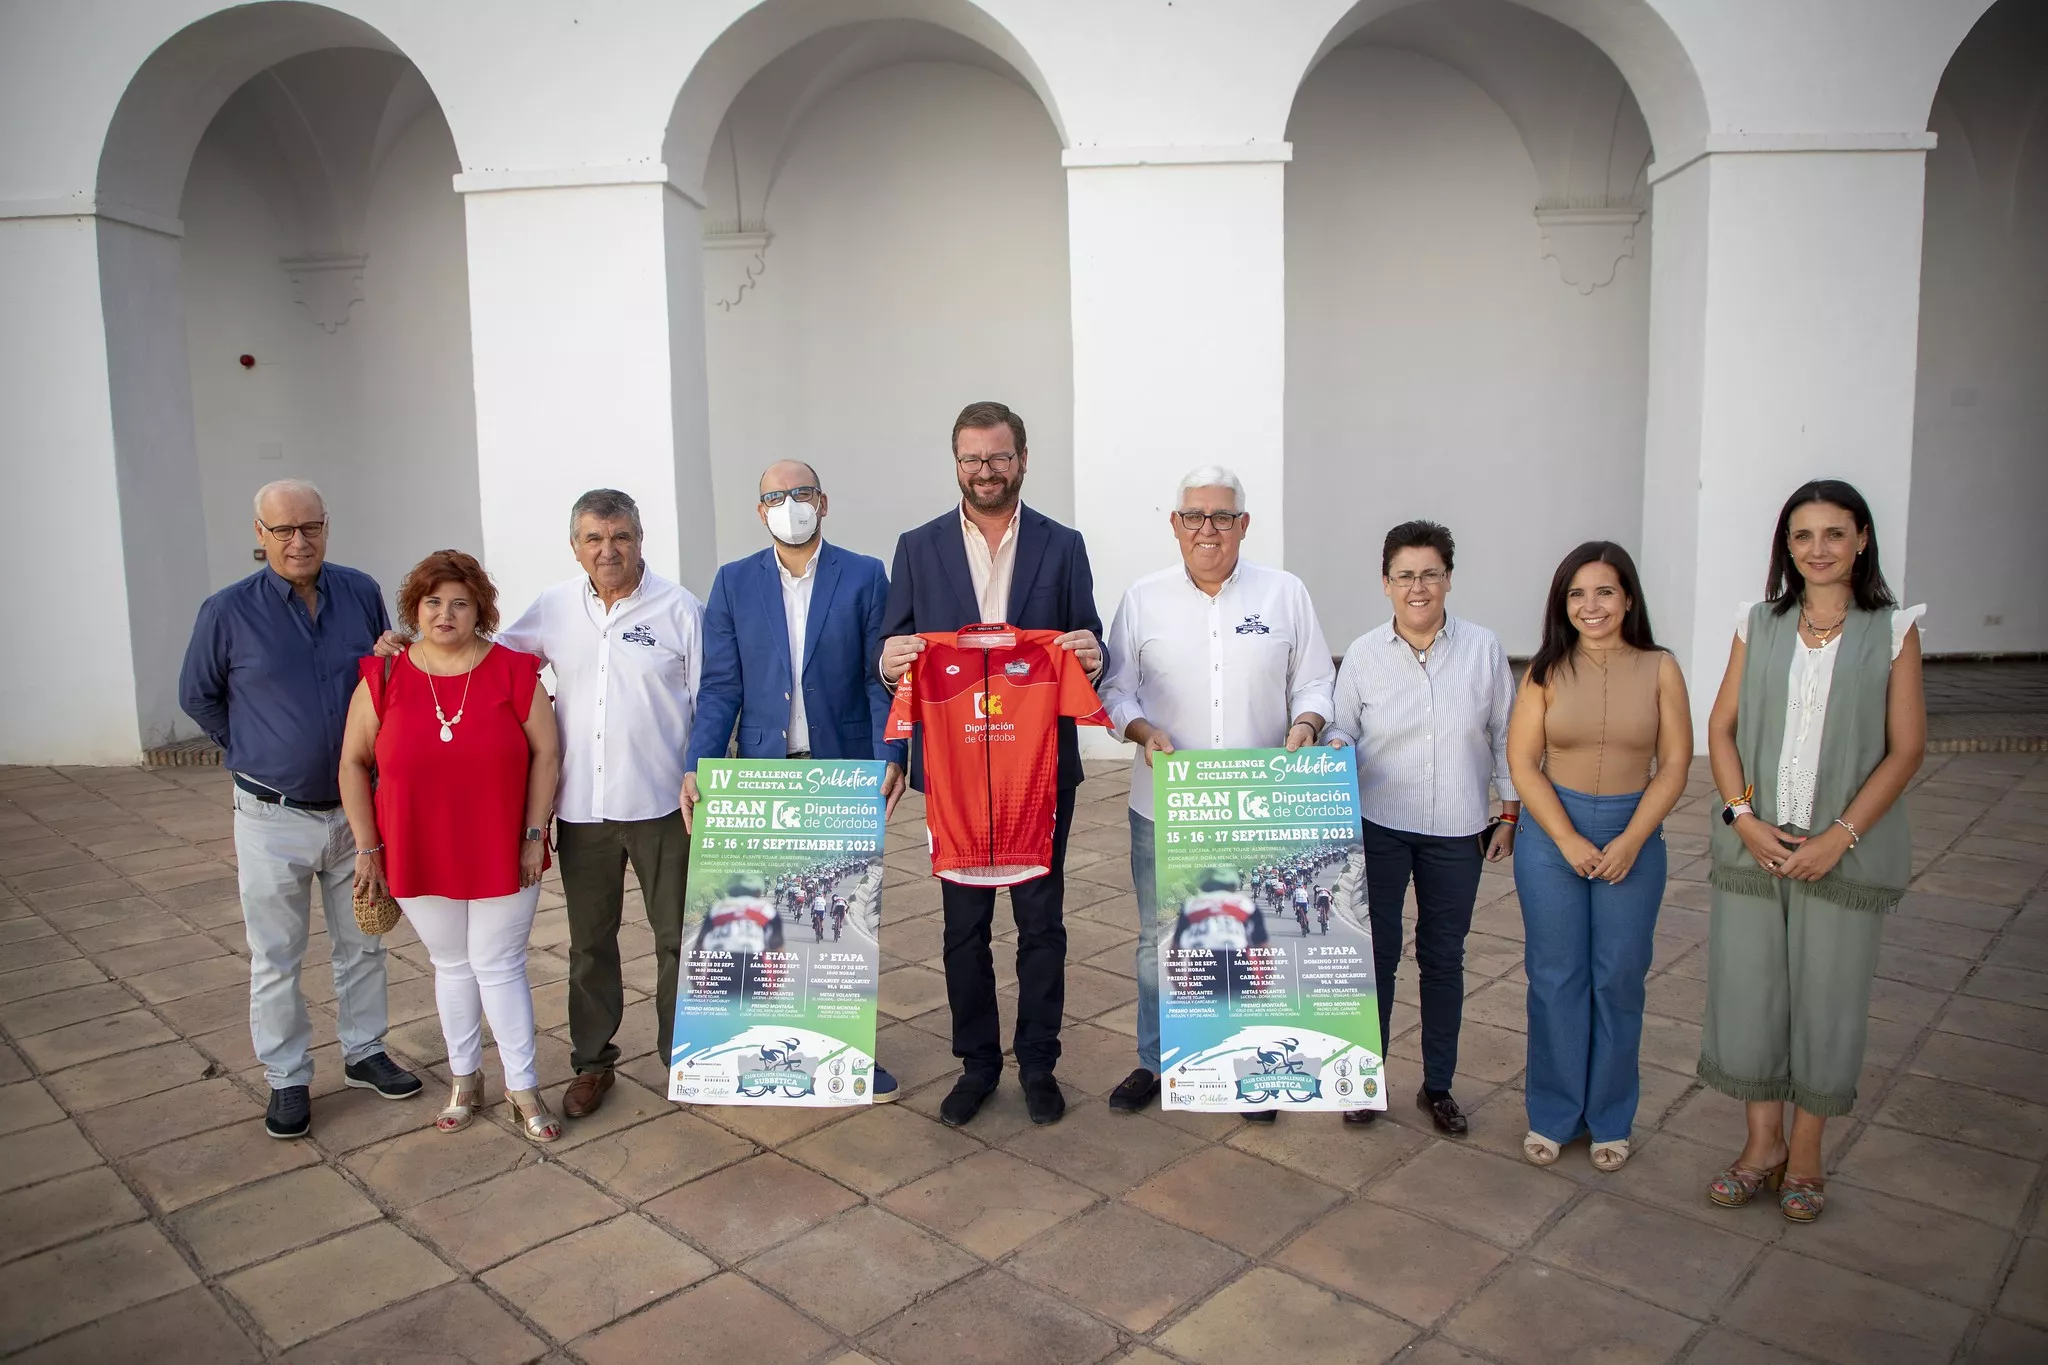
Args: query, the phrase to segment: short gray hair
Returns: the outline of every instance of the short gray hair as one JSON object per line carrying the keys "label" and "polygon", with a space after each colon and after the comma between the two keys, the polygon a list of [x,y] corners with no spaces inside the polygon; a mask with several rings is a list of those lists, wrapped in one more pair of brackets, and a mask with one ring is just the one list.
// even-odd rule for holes
{"label": "short gray hair", "polygon": [[630,495],[616,489],[601,488],[588,491],[581,495],[571,507],[570,538],[574,541],[581,518],[587,515],[600,521],[630,520],[636,538],[645,538],[637,504]]}
{"label": "short gray hair", "polygon": [[1175,493],[1174,510],[1179,509],[1186,494],[1190,489],[1208,487],[1225,487],[1233,492],[1236,510],[1241,513],[1247,512],[1245,491],[1239,478],[1231,469],[1218,465],[1208,465],[1191,470],[1180,480]]}
{"label": "short gray hair", "polygon": [[254,496],[253,503],[254,516],[260,521],[264,515],[262,505],[266,496],[276,493],[309,495],[319,503],[324,517],[326,511],[324,497],[316,486],[310,482],[302,479],[289,478],[270,482],[258,489]]}

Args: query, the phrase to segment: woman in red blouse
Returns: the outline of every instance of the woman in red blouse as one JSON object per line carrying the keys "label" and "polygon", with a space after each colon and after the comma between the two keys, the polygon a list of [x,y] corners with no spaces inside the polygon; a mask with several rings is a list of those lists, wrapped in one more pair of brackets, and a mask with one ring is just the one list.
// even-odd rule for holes
{"label": "woman in red blouse", "polygon": [[435,1125],[448,1133],[466,1126],[483,1105],[481,1023],[488,1017],[504,1070],[506,1095],[529,1138],[553,1142],[561,1128],[538,1093],[532,999],[525,957],[546,859],[546,835],[561,763],[554,710],[538,687],[539,659],[490,642],[498,622],[495,587],[474,557],[447,549],[429,556],[410,572],[399,591],[398,620],[418,638],[394,659],[365,658],[347,720],[340,777],[343,802],[357,842],[357,886],[386,884],[427,949],[434,966],[437,1005],[449,1055],[454,1091]]}

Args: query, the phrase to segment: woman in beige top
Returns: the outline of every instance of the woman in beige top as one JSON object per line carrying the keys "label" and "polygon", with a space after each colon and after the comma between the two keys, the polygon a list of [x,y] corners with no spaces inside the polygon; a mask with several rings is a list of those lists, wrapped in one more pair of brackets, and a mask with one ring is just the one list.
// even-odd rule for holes
{"label": "woman in beige top", "polygon": [[1594,1167],[1610,1173],[1625,1163],[1639,1094],[1638,1057],[1652,938],[1667,872],[1661,824],[1682,795],[1693,750],[1689,704],[1680,668],[1654,641],[1635,567],[1626,550],[1611,542],[1587,542],[1570,553],[1558,567],[1549,591],[1540,646],[1518,694],[1509,728],[1508,759],[1528,824],[1515,851],[1514,874],[1524,917],[1528,1023],[1526,1159],[1541,1166],[1557,1161],[1561,1146],[1587,1133]]}

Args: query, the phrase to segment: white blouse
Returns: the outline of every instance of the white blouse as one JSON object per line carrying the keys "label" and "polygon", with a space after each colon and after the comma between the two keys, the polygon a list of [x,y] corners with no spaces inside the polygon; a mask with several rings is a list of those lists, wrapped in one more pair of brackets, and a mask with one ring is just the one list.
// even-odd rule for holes
{"label": "white blouse", "polygon": [[[1817,649],[1806,645],[1803,636],[1793,654],[1789,677],[1787,710],[1777,772],[1777,813],[1779,825],[1810,829],[1826,711],[1840,634]],[[1891,658],[1895,660],[1903,647],[1906,633],[1927,612],[1925,603],[1891,612]],[[1746,645],[1749,615],[1754,603],[1743,603],[1737,615],[1736,634]]]}

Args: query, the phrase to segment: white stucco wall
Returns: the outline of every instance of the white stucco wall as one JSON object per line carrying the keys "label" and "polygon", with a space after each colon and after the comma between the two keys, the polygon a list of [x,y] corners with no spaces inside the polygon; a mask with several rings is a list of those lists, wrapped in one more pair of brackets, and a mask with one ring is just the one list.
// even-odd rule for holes
{"label": "white stucco wall", "polygon": [[[1540,186],[1521,137],[1501,107],[1463,75],[1420,55],[1374,46],[1335,51],[1305,83],[1289,129],[1296,156],[1287,173],[1287,565],[1307,581],[1335,650],[1388,615],[1378,576],[1383,532],[1402,520],[1421,516],[1449,525],[1459,544],[1451,610],[1493,628],[1512,652],[1534,650],[1544,590],[1557,561],[1579,541],[1603,537],[1636,548],[1641,529],[1649,220],[1638,223],[1631,258],[1619,260],[1612,283],[1585,295],[1561,280],[1557,262],[1546,259],[1535,215]],[[1575,89],[1571,70],[1556,71],[1557,118],[1570,118]]]}
{"label": "white stucco wall", "polygon": [[[719,558],[728,561],[768,543],[752,509],[759,473],[773,459],[800,457],[818,468],[833,501],[826,534],[851,549],[890,560],[898,533],[937,514],[959,496],[946,445],[958,409],[982,398],[1005,402],[1025,417],[1031,442],[1025,499],[1062,522],[1073,520],[1072,371],[1066,252],[1066,196],[1057,135],[1033,92],[991,71],[953,63],[915,62],[869,72],[836,89],[813,108],[789,141],[762,215],[771,239],[751,287],[731,256],[713,251],[707,276],[706,326]],[[729,215],[731,162],[714,163],[711,219]]]}
{"label": "white stucco wall", "polygon": [[[307,477],[323,488],[332,521],[331,557],[374,574],[392,598],[405,570],[430,550],[449,547],[478,552],[480,541],[462,202],[449,183],[457,167],[446,124],[430,109],[394,143],[368,193],[362,235],[362,298],[331,334],[316,324],[278,261],[304,253],[306,239],[261,128],[229,127],[229,120],[255,118],[249,105],[232,101],[195,154],[183,207],[186,332],[204,496],[209,587],[217,588],[252,571],[251,494],[263,483],[282,477]],[[253,371],[238,364],[242,353],[257,358]]]}
{"label": "white stucco wall", "polygon": [[[214,365],[213,337],[187,355],[181,205],[191,154],[225,99],[257,74],[323,49],[371,49],[417,65],[459,155],[483,548],[515,600],[565,571],[560,513],[576,490],[604,480],[644,494],[653,562],[699,587],[728,547],[713,523],[706,396],[746,391],[707,354],[697,220],[717,132],[737,94],[796,47],[862,25],[923,24],[981,51],[976,71],[1032,90],[1066,174],[1067,324],[1075,523],[1090,533],[1105,600],[1169,549],[1128,537],[1134,485],[1151,491],[1194,455],[1235,461],[1267,508],[1253,547],[1284,563],[1321,529],[1288,525],[1306,481],[1282,463],[1283,410],[1314,374],[1282,341],[1289,298],[1281,187],[1328,159],[1304,124],[1299,162],[1285,141],[1305,73],[1352,38],[1410,48],[1465,74],[1516,124],[1539,186],[1578,199],[1578,137],[1532,136],[1549,45],[1515,39],[1507,61],[1480,61],[1465,39],[1547,14],[1599,48],[1631,85],[1655,140],[1656,288],[1651,304],[1644,566],[1696,678],[1726,652],[1724,575],[1748,578],[1768,511],[1753,490],[1817,459],[1865,484],[1888,519],[1909,595],[1936,596],[1943,547],[1993,543],[1954,508],[2036,502],[2035,465],[1985,435],[1992,419],[2023,438],[2027,422],[1981,356],[1919,381],[1921,155],[1936,84],[1990,0],[1532,0],[1511,11],[1490,0],[1330,0],[1162,5],[1145,0],[624,0],[592,7],[523,0],[367,0],[222,6],[217,0],[97,0],[0,8],[0,502],[119,515],[125,534],[74,583],[109,619],[76,653],[64,688],[0,681],[0,760],[129,760],[164,728],[177,631],[214,572],[186,376]],[[424,257],[415,293],[434,316],[358,348],[360,393],[397,389],[440,370],[439,393],[460,391],[450,351],[407,356],[412,341],[439,337],[455,272]],[[1444,511],[1468,546],[1456,607],[1515,634],[1517,587],[1483,601],[1481,547],[1502,544],[1490,507]],[[1482,421],[1433,413],[1461,463],[1426,475],[1463,497],[1500,437]],[[1450,233],[1394,232],[1408,205],[1375,201],[1365,231],[1408,253],[1492,240],[1484,212]],[[0,607],[0,627],[15,638],[55,638],[66,607],[33,593]],[[1061,402],[994,385],[1033,419],[1040,461],[1031,496],[1054,511],[1044,462]],[[1932,466],[1967,447],[1982,464],[1947,510],[1925,490]],[[424,431],[440,451],[461,435],[400,404],[391,431],[362,430],[358,450]],[[366,337],[392,251],[365,220],[369,294],[348,326]],[[2001,547],[1969,588],[2038,578],[2038,561]],[[1645,231],[1632,259],[1583,313],[1614,305],[1649,266]],[[1612,376],[1572,375],[1579,407],[1618,412]],[[1169,448],[1149,413],[1199,406],[1200,425]],[[10,582],[43,571],[38,547],[21,540],[0,550]],[[1576,429],[1536,397],[1519,396],[1526,433]],[[1476,135],[1462,159],[1509,164],[1505,137]],[[972,239],[956,216],[914,225],[930,242]],[[1932,345],[1967,309],[1928,301]],[[846,72],[908,58],[878,40]],[[920,317],[899,290],[878,301],[894,320]],[[1365,539],[1410,509],[1371,508]],[[1386,284],[1394,301],[1420,302],[1405,276]],[[1525,279],[1501,294],[1522,322]],[[939,387],[988,393],[973,374]],[[869,197],[903,194],[884,173]],[[721,491],[718,518],[745,512]],[[293,412],[336,410],[313,396]],[[1971,387],[1979,403],[1941,405]]]}
{"label": "white stucco wall", "polygon": [[[1999,185],[2002,164],[1980,165],[1969,131],[1939,102],[1932,125],[1943,141],[1928,158],[1918,377],[1907,594],[1932,605],[1925,632],[1928,649],[1950,654],[2048,651],[2048,538],[2041,531],[2048,504],[2048,230],[2048,149],[2038,148]],[[2008,108],[2009,133],[2022,131],[2031,109]]]}

